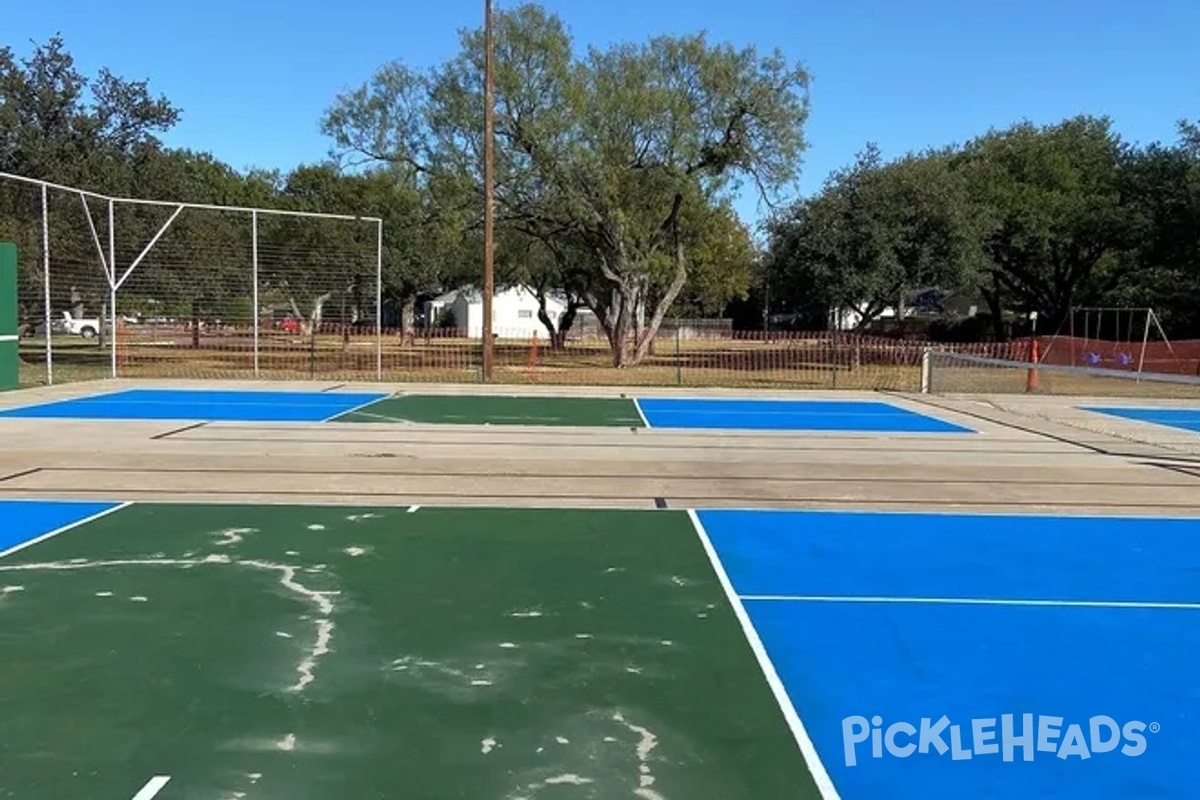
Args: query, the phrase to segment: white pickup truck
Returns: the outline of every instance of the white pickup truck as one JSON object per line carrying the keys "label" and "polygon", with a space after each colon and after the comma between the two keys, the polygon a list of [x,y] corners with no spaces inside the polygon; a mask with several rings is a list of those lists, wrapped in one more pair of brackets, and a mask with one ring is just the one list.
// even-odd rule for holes
{"label": "white pickup truck", "polygon": [[86,339],[91,339],[98,335],[101,329],[100,319],[96,318],[74,318],[71,313],[63,310],[62,315],[63,319],[62,324],[64,329],[68,334],[81,336]]}

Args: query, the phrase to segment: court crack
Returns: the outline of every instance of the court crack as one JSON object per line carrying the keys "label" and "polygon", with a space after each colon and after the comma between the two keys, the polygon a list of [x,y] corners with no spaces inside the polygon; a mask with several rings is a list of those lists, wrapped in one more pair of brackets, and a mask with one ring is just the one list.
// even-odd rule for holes
{"label": "court crack", "polygon": [[296,667],[297,679],[284,690],[290,693],[300,693],[315,680],[317,667],[321,658],[330,652],[335,627],[332,617],[337,608],[331,598],[338,595],[339,591],[322,591],[307,587],[296,578],[302,567],[257,559],[239,559],[223,554],[214,554],[201,557],[187,558],[119,559],[91,561],[85,559],[0,565],[0,573],[14,573],[44,571],[69,571],[129,567],[163,567],[188,568],[219,565],[234,566],[276,573],[280,585],[317,611],[314,622],[314,644]]}

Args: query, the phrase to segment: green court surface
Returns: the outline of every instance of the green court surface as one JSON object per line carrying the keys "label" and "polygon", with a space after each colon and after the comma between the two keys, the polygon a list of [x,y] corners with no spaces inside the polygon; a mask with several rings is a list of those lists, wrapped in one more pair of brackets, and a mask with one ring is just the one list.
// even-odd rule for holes
{"label": "green court surface", "polygon": [[339,422],[403,422],[426,423],[571,426],[645,426],[632,399],[622,398],[551,397],[523,396],[400,395],[383,399],[366,407],[349,412],[333,420]]}
{"label": "green court surface", "polygon": [[666,511],[420,509],[138,504],[0,559],[0,699],[0,798],[129,798],[154,775],[171,776],[155,800],[390,798],[441,800],[611,798],[752,800],[819,797],[790,731],[685,512]]}

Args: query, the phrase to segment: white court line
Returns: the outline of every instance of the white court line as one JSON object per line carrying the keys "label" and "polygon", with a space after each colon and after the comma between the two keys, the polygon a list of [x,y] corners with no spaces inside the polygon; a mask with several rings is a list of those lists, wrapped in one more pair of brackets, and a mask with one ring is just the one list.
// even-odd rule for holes
{"label": "white court line", "polygon": [[[356,410],[355,413],[361,416],[385,422],[407,425],[417,424],[408,419],[374,413],[361,410]],[[331,422],[344,415],[339,414],[329,419],[322,422]]]}
{"label": "white court line", "polygon": [[418,511],[422,507],[419,505],[412,505],[408,507],[406,514],[407,513],[411,514]]}
{"label": "white court line", "polygon": [[[124,509],[132,505],[132,502],[124,502],[113,507],[76,521],[70,523],[59,528],[40,535],[34,538],[16,545],[0,552],[0,558],[7,556],[58,535]],[[29,501],[34,503],[38,502],[49,503],[55,501]]]}
{"label": "white court line", "polygon": [[170,776],[153,776],[146,784],[131,800],[152,800],[170,780]]}
{"label": "white court line", "polygon": [[687,513],[729,602],[735,613],[751,648],[800,749],[810,772],[823,800],[841,800],[839,795],[820,758],[810,737],[792,703],[741,600],[735,591],[714,547],[698,517],[696,510],[688,509]]}
{"label": "white court line", "polygon": [[19,336],[16,334],[2,334],[0,337],[0,343],[13,342],[19,340]]}
{"label": "white court line", "polygon": [[68,397],[49,399],[32,400],[28,403],[1,407],[0,413],[43,408],[60,405],[66,403],[76,403],[83,400],[98,400],[111,397],[129,390],[122,390],[118,392],[95,394],[85,394]]}
{"label": "white court line", "polygon": [[1200,524],[1200,516],[1167,516],[1156,514],[1086,514],[1075,512],[1067,514],[1056,514],[1044,511],[1027,512],[1019,511],[982,511],[963,509],[933,509],[923,510],[901,509],[876,510],[847,507],[841,508],[793,508],[738,506],[707,509],[718,514],[731,513],[745,513],[765,515],[823,515],[827,516],[844,515],[883,517],[900,516],[918,517],[922,516],[957,517],[965,519],[984,518],[1011,518],[1023,522],[1030,520],[1075,520],[1117,522],[1130,520]]}
{"label": "white court line", "polygon": [[391,395],[381,394],[372,400],[346,410],[341,411],[319,421],[321,423],[328,423],[340,417],[345,416],[370,406],[387,399],[391,399]]}
{"label": "white court line", "polygon": [[739,599],[749,602],[810,602],[843,603],[906,604],[968,605],[1100,608],[1174,609],[1187,610],[1200,610],[1200,603],[1137,601],[1102,601],[988,598],[906,597],[872,596],[785,595],[741,595]]}
{"label": "white court line", "polygon": [[636,398],[631,398],[635,408],[643,424],[646,429],[651,429],[651,426],[642,410],[638,401]]}

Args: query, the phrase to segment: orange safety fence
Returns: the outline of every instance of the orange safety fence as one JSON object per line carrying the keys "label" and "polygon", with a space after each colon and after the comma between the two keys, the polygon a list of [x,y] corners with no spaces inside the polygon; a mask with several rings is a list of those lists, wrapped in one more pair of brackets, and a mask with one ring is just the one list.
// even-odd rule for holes
{"label": "orange safety fence", "polygon": [[[918,391],[920,386],[922,353],[928,348],[997,359],[1029,362],[1033,343],[1028,339],[1005,342],[952,344],[835,332],[725,331],[690,337],[664,330],[639,361],[627,358],[622,366],[614,366],[613,348],[602,334],[556,336],[527,330],[496,333],[495,382],[594,385],[668,385]],[[262,328],[256,338],[250,325],[120,324],[117,336],[119,377],[137,378],[236,379],[242,378],[409,382],[477,382],[481,380],[482,342],[453,329],[375,332],[370,326],[325,325],[307,332]],[[1038,360],[1041,364],[1115,367],[1178,374],[1200,374],[1200,341],[1158,342],[1125,344],[1063,337],[1038,337]],[[55,353],[55,365],[72,360],[105,378],[112,368],[97,347]],[[636,344],[630,340],[625,351],[632,354]]]}

